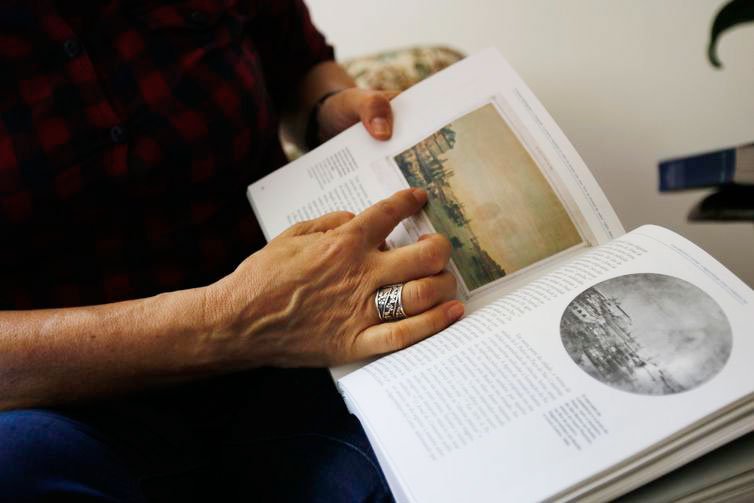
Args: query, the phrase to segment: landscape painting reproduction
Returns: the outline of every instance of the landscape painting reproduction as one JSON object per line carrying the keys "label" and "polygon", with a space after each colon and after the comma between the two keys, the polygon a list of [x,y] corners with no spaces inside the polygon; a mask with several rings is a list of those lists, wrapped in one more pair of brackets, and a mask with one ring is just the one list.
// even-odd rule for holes
{"label": "landscape painting reproduction", "polygon": [[562,317],[560,326],[562,342],[569,355],[579,367],[594,378],[612,387],[637,394],[658,395],[674,394],[692,389],[708,381],[723,368],[732,351],[732,332],[727,317],[715,300],[699,288],[684,280],[663,274],[644,273],[621,276],[604,281],[582,292],[568,305]]}
{"label": "landscape painting reproduction", "polygon": [[469,293],[505,276],[581,243],[582,239],[565,209],[534,161],[494,106],[487,104],[450,123],[419,143],[395,156],[394,160],[410,186],[424,188],[430,196],[425,211],[435,231],[448,237],[452,245],[452,259]]}

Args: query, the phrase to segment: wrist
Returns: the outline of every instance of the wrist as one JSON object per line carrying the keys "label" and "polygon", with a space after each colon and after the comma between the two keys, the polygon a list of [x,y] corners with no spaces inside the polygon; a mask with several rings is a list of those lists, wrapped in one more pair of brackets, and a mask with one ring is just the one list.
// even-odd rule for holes
{"label": "wrist", "polygon": [[199,376],[216,373],[224,370],[225,356],[218,341],[223,338],[224,318],[217,302],[213,300],[214,291],[210,286],[164,293],[145,300],[149,304],[144,313],[152,319],[156,334],[162,333],[166,344],[158,345],[163,348],[162,367],[166,370],[172,370],[178,374]]}
{"label": "wrist", "polygon": [[347,88],[341,88],[327,92],[318,98],[317,100],[311,108],[307,120],[305,132],[305,145],[307,149],[311,150],[315,148],[321,143],[320,116],[321,108],[328,99],[336,95]]}
{"label": "wrist", "polygon": [[241,370],[265,364],[259,360],[255,342],[263,312],[255,312],[259,307],[257,288],[250,284],[254,279],[247,276],[240,278],[237,271],[212,284],[197,290],[199,319],[197,326],[201,328],[198,334],[196,353],[197,359],[211,371],[218,370],[224,371]]}

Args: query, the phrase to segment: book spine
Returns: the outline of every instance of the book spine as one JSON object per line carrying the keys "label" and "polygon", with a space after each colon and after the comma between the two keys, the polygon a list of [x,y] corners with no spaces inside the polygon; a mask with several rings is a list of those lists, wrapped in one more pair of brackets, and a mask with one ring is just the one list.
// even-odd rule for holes
{"label": "book spine", "polygon": [[716,186],[733,183],[746,184],[754,184],[754,144],[742,146],[688,157],[669,160],[661,162],[659,166],[660,178],[660,191],[671,191]]}

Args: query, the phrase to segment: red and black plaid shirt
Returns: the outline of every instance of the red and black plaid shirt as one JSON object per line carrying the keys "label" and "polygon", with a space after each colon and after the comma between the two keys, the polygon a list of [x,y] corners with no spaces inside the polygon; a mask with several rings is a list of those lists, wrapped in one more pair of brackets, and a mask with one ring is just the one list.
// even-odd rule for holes
{"label": "red and black plaid shirt", "polygon": [[277,137],[277,117],[305,72],[318,62],[332,58],[332,50],[313,26],[301,0],[205,0],[171,1],[105,0],[87,2],[38,0],[0,3],[0,256],[0,310],[93,304],[151,295],[160,292],[208,284],[231,271],[264,242],[244,195],[246,185],[285,163]]}

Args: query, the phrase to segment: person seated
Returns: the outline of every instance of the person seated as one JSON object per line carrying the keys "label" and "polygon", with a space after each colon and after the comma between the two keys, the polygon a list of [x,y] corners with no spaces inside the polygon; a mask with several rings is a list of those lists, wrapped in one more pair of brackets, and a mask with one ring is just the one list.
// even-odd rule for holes
{"label": "person seated", "polygon": [[[393,122],[388,94],[358,89],[333,59],[333,50],[313,25],[301,0],[197,0],[174,2],[108,0],[104,2],[5,2],[0,8],[0,63],[5,77],[0,81],[0,310],[0,493],[5,500],[30,501],[64,499],[100,501],[190,500],[383,501],[392,497],[362,429],[345,408],[325,368],[397,350],[440,331],[463,315],[453,277],[445,271],[451,249],[446,239],[434,234],[401,249],[384,250],[383,240],[400,221],[420,210],[428,197],[420,190],[404,190],[356,215],[342,211],[298,223],[267,244],[245,198],[245,186],[286,163],[277,134],[280,126],[299,141],[322,142],[360,120],[376,140],[390,138]],[[402,284],[402,310],[389,323],[375,305],[375,293],[392,284]]]}

